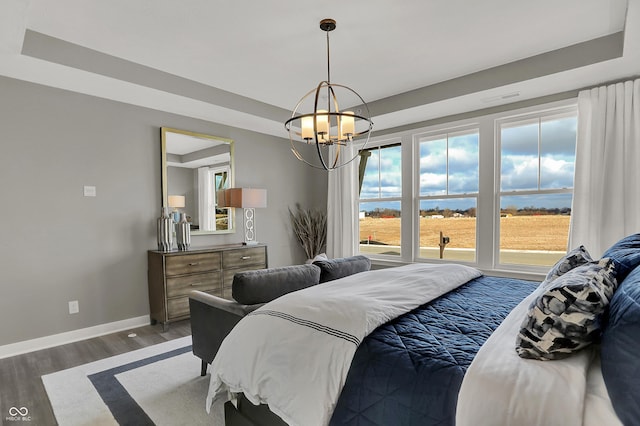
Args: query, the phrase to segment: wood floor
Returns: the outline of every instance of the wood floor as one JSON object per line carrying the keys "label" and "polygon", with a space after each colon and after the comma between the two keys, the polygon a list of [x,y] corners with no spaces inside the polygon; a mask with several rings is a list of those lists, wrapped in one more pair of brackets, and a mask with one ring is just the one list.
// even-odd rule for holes
{"label": "wood floor", "polygon": [[[0,359],[0,424],[6,425],[27,424],[34,426],[48,426],[57,424],[40,376],[87,363],[192,334],[189,319],[172,323],[167,331],[163,333],[161,325],[151,325],[90,339],[4,359]],[[10,407],[25,407],[29,410],[30,422],[19,422],[7,420]],[[135,333],[137,337],[127,337],[131,333]],[[199,371],[199,364],[194,366],[195,371]]]}

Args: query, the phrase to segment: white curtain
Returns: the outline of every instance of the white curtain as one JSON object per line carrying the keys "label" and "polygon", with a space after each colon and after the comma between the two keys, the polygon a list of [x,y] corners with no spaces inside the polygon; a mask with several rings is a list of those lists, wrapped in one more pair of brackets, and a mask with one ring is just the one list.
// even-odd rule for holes
{"label": "white curtain", "polygon": [[[355,220],[358,216],[358,159],[356,159],[345,166],[332,171],[328,172],[327,221],[327,255],[331,258],[337,258],[355,255],[358,242],[358,231]],[[357,150],[350,144],[341,148],[341,155],[345,158],[352,158]]]}
{"label": "white curtain", "polygon": [[582,243],[593,256],[598,256],[619,239],[630,234],[640,232],[640,79],[582,91],[578,94],[578,124],[574,192],[569,245],[572,249]]}
{"label": "white curtain", "polygon": [[212,212],[211,207],[213,203],[213,186],[208,167],[200,167],[198,170],[198,188],[199,222],[200,230],[208,231],[211,230],[215,230],[215,216]]}

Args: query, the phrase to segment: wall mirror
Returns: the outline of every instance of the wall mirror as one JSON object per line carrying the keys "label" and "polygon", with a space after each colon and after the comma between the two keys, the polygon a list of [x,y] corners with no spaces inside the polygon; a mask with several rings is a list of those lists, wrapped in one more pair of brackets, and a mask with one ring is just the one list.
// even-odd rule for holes
{"label": "wall mirror", "polygon": [[234,208],[217,208],[216,191],[234,186],[234,140],[209,135],[162,127],[161,132],[162,176],[162,206],[168,208],[169,213],[175,216],[174,221],[182,213],[186,214],[191,226],[192,235],[227,233],[235,232]]}

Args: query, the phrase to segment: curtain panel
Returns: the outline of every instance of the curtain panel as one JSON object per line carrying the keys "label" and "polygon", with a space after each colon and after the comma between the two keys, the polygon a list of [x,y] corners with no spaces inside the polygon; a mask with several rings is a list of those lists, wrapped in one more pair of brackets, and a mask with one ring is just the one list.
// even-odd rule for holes
{"label": "curtain panel", "polygon": [[569,244],[570,249],[583,244],[594,257],[600,255],[611,245],[621,238],[630,234],[640,232],[640,79],[580,91],[578,98],[578,123],[574,189]]}
{"label": "curtain panel", "polygon": [[[343,167],[328,172],[327,220],[327,255],[331,258],[349,257],[355,254],[357,249],[359,232],[355,220],[358,216],[358,158]],[[353,158],[355,150],[351,143],[341,147],[341,154],[346,158]]]}
{"label": "curtain panel", "polygon": [[213,191],[214,189],[208,167],[200,167],[198,170],[198,194],[199,222],[200,230],[207,231],[216,230],[215,217],[215,209],[212,215],[212,205],[214,204]]}

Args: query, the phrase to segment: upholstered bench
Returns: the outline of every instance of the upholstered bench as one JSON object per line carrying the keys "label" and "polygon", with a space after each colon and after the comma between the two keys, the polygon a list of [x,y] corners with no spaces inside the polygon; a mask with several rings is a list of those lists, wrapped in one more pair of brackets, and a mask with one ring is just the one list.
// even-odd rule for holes
{"label": "upholstered bench", "polygon": [[198,291],[191,291],[189,299],[193,348],[193,353],[202,360],[201,375],[205,376],[207,367],[213,360],[223,340],[241,318],[272,300],[285,294],[370,269],[371,265],[370,259],[364,256],[354,256],[345,258],[317,260],[311,264],[289,266],[248,271],[235,274],[232,285],[232,296],[234,300],[229,300]]}

